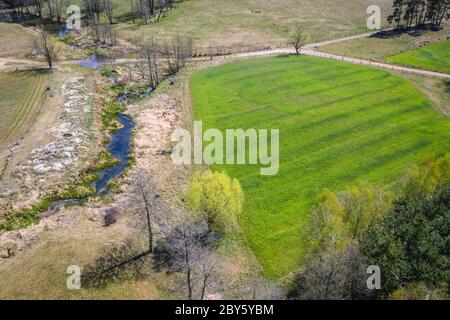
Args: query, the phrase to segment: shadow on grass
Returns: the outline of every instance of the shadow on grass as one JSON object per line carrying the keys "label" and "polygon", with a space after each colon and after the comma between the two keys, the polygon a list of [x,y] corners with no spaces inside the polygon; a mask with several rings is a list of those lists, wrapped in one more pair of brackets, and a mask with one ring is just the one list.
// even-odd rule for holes
{"label": "shadow on grass", "polygon": [[47,19],[41,18],[32,14],[28,14],[24,13],[20,14],[19,13],[7,15],[5,13],[0,15],[0,22],[6,23],[10,23],[19,24],[25,27],[42,27],[49,33],[53,35],[57,36],[62,28],[63,28],[64,24],[63,22],[59,22],[53,21]]}
{"label": "shadow on grass", "polygon": [[398,28],[392,30],[384,31],[380,31],[370,36],[370,38],[386,39],[398,37],[405,34],[408,34],[412,36],[419,36],[423,34],[421,33],[428,31],[432,31],[434,32],[442,30],[442,27],[437,27],[432,25],[428,25],[408,27],[401,26]]}

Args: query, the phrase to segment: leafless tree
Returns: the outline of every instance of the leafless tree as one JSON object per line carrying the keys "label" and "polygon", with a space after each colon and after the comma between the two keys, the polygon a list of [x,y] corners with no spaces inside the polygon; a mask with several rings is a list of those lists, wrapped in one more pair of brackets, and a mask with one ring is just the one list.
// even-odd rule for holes
{"label": "leafless tree", "polygon": [[99,24],[94,21],[96,20],[89,20],[88,23],[89,28],[90,32],[89,32],[91,37],[95,42],[99,42],[111,46],[115,46],[117,43],[117,38],[116,33],[114,29],[111,25],[103,24]]}
{"label": "leafless tree", "polygon": [[185,66],[185,63],[188,58],[192,57],[193,50],[192,41],[192,37],[188,37],[184,38],[179,35],[177,35],[172,39],[171,43],[166,41],[163,50],[163,54],[166,60],[168,68],[168,74],[171,75],[176,73]]}
{"label": "leafless tree", "polygon": [[216,280],[216,272],[219,261],[212,250],[213,239],[210,235],[206,221],[193,221],[187,216],[183,216],[177,224],[173,227],[168,227],[163,229],[163,237],[158,244],[159,250],[166,252],[165,255],[170,257],[166,262],[169,267],[180,274],[183,286],[186,290],[186,295],[189,300],[198,299],[204,299],[207,291]]}
{"label": "leafless tree", "polygon": [[217,272],[217,266],[219,265],[220,261],[216,254],[212,250],[208,249],[204,249],[200,254],[200,258],[198,262],[198,273],[200,284],[199,283],[200,288],[199,299],[204,301],[206,293],[208,289],[212,284],[216,282]]}
{"label": "leafless tree", "polygon": [[135,10],[134,1],[132,0],[130,0],[130,6],[132,17],[132,22],[135,23]]}
{"label": "leafless tree", "polygon": [[160,203],[158,203],[159,195],[156,190],[156,186],[152,181],[150,175],[142,171],[137,178],[135,182],[136,193],[140,200],[141,204],[140,203],[141,210],[144,214],[147,229],[148,233],[148,238],[149,252],[153,252],[154,246],[155,225],[158,219],[158,212],[161,212],[162,210]]}
{"label": "leafless tree", "polygon": [[39,55],[43,56],[46,60],[50,69],[52,69],[55,62],[57,58],[57,48],[56,43],[51,37],[49,33],[42,27],[38,35],[34,41],[35,47]]}
{"label": "leafless tree", "polygon": [[367,276],[366,272],[367,264],[366,259],[359,251],[357,243],[352,243],[342,251],[332,250],[314,255],[302,270],[297,275],[294,281],[295,297],[300,299],[313,300],[320,300],[367,299],[371,294],[366,285]]}
{"label": "leafless tree", "polygon": [[149,83],[152,88],[156,88],[156,87],[160,82],[160,73],[158,61],[159,57],[158,48],[153,38],[149,38],[140,42],[140,56],[141,64],[147,71],[147,76]]}
{"label": "leafless tree", "polygon": [[148,24],[150,21],[150,10],[148,4],[149,3],[145,0],[139,0],[139,11],[141,16],[146,24]]}
{"label": "leafless tree", "polygon": [[304,28],[302,24],[299,22],[297,22],[293,25],[290,37],[290,44],[294,46],[297,55],[300,54],[300,50],[307,40],[308,40],[309,36],[307,32]]}
{"label": "leafless tree", "polygon": [[35,13],[40,19],[42,16],[42,1],[40,0],[34,0]]}
{"label": "leafless tree", "polygon": [[89,21],[93,24],[98,24],[100,20],[101,5],[100,0],[83,0],[83,3],[86,15]]}
{"label": "leafless tree", "polygon": [[278,286],[262,276],[255,275],[253,276],[248,276],[245,284],[241,285],[240,291],[239,295],[245,299],[254,300],[282,300],[286,298],[282,291]]}
{"label": "leafless tree", "polygon": [[114,7],[115,7],[111,0],[102,0],[102,7],[105,14],[110,24],[114,23],[113,22],[113,15]]}

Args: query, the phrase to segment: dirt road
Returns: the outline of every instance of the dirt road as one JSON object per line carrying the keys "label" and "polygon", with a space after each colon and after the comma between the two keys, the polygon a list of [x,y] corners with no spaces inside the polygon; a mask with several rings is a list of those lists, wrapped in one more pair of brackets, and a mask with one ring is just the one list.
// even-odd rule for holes
{"label": "dirt road", "polygon": [[[351,36],[336,39],[317,43],[309,44],[305,46],[301,49],[301,54],[329,59],[374,67],[401,72],[447,79],[450,79],[450,74],[443,73],[396,65],[380,62],[337,55],[322,52],[315,50],[322,46],[347,41],[369,37],[380,31],[376,31],[367,33]],[[255,57],[276,55],[285,54],[295,54],[295,50],[292,48],[280,48],[276,49],[272,49],[227,55],[221,57],[240,58]],[[37,64],[42,65],[41,63],[30,60],[26,60],[6,58],[0,58],[0,71],[6,68],[6,63],[13,63],[29,65]],[[117,59],[112,63],[120,64],[138,61],[135,59]],[[79,63],[82,61],[63,61],[59,64],[66,65]],[[205,58],[194,58],[191,60],[205,60]],[[391,28],[382,30],[383,31],[388,31],[392,30]]]}

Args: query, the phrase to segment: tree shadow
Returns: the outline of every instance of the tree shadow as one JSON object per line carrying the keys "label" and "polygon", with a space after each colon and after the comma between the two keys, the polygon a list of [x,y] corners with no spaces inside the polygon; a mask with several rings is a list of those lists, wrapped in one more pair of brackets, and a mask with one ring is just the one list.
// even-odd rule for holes
{"label": "tree shadow", "polygon": [[19,24],[25,27],[42,27],[49,33],[53,35],[58,35],[61,30],[65,24],[61,22],[52,21],[44,18],[39,17],[30,13],[22,13],[2,12],[0,15],[0,22],[7,23],[15,24]]}
{"label": "tree shadow", "polygon": [[91,264],[84,267],[83,269],[81,281],[82,281],[82,286],[86,288],[92,287],[96,288],[105,286],[109,283],[113,281],[132,279],[137,279],[143,277],[147,268],[144,268],[147,262],[147,258],[150,257],[151,252],[147,250],[143,252],[138,253],[134,248],[133,242],[128,239],[118,246],[104,249],[102,254]]}
{"label": "tree shadow", "polygon": [[412,36],[419,36],[423,34],[421,33],[428,31],[432,31],[434,32],[442,30],[442,27],[436,27],[430,24],[426,24],[428,25],[408,27],[401,26],[397,28],[390,30],[383,30],[376,33],[370,36],[369,38],[387,39],[392,38],[399,37],[405,34],[408,34]]}

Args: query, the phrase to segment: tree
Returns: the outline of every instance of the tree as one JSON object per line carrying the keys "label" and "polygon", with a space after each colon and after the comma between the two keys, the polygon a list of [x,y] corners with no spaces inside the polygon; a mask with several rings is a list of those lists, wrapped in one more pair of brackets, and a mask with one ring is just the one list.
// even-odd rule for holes
{"label": "tree", "polygon": [[405,288],[401,288],[395,291],[389,295],[389,299],[396,300],[448,300],[450,297],[446,292],[446,288],[430,288],[420,283],[411,283]]}
{"label": "tree", "polygon": [[442,157],[438,158],[434,156],[427,157],[420,165],[409,170],[405,180],[403,182],[403,195],[409,198],[415,198],[419,199],[426,198],[430,199],[436,194],[437,194],[450,183],[450,153],[448,153]]}
{"label": "tree", "polygon": [[345,247],[350,240],[350,236],[344,221],[344,208],[335,193],[327,189],[325,189],[319,196],[316,204],[310,216],[310,223],[307,232],[307,238],[309,238],[310,244],[310,249],[311,253],[324,252],[332,249],[339,250]]}
{"label": "tree", "polygon": [[158,244],[158,256],[168,256],[168,265],[177,272],[181,273],[183,285],[186,289],[186,293],[187,299],[192,300],[196,297],[203,299],[209,286],[211,285],[214,279],[214,274],[219,261],[211,249],[213,240],[208,231],[208,224],[204,221],[194,221],[184,214],[178,223],[173,227],[163,228],[164,237]]}
{"label": "tree", "polygon": [[43,56],[47,62],[50,69],[52,69],[55,62],[57,58],[57,47],[56,42],[44,28],[42,27],[38,35],[34,40],[35,46],[37,51],[39,55]]}
{"label": "tree", "polygon": [[360,253],[357,243],[353,242],[341,250],[332,249],[312,256],[303,268],[296,274],[290,294],[292,298],[311,300],[341,300],[366,299],[372,295],[366,286],[367,276],[366,272],[367,266],[366,258]]}
{"label": "tree", "polygon": [[185,63],[188,58],[192,57],[193,50],[192,41],[192,37],[182,37],[179,35],[177,35],[168,42],[165,42],[163,48],[163,55],[166,60],[168,68],[167,70],[169,75],[176,74],[179,70],[185,66]]}
{"label": "tree", "polygon": [[450,183],[431,198],[425,197],[421,199],[405,196],[395,201],[392,210],[377,223],[371,226],[363,237],[361,243],[362,252],[368,257],[369,263],[380,267],[382,272],[382,293],[388,294],[413,282],[421,283],[427,286],[436,288],[448,283],[450,278],[450,261],[448,257],[448,246],[450,239]]}
{"label": "tree", "polygon": [[189,208],[200,215],[200,219],[206,220],[211,230],[221,233],[233,225],[237,214],[241,213],[243,202],[243,192],[239,183],[236,179],[230,179],[225,173],[213,172],[208,170],[202,174],[196,172],[193,176],[188,190],[185,197]]}
{"label": "tree", "polygon": [[113,15],[114,7],[115,7],[111,0],[102,0],[102,7],[105,14],[110,24],[114,23],[113,22]]}
{"label": "tree", "polygon": [[292,28],[290,38],[290,44],[294,46],[297,56],[298,54],[299,56],[301,47],[304,45],[309,38],[309,35],[300,22],[295,22]]}
{"label": "tree", "polygon": [[368,226],[377,221],[384,213],[387,209],[385,200],[382,194],[370,185],[364,185],[361,187],[352,187],[346,190],[342,195],[342,201],[344,208],[344,221],[348,226],[352,239],[359,239]]}
{"label": "tree", "polygon": [[150,176],[146,173],[140,172],[136,181],[135,186],[137,195],[141,201],[141,207],[145,217],[148,236],[149,252],[153,252],[154,246],[154,225],[158,217],[158,211],[157,202],[159,195],[156,191],[156,187],[151,180]]}
{"label": "tree", "polygon": [[414,26],[421,27],[428,23],[434,28],[439,28],[446,17],[448,13],[448,8],[450,4],[450,0],[394,0],[393,5],[393,13],[388,18],[389,23],[395,22],[398,29],[403,21],[407,28]]}
{"label": "tree", "polygon": [[100,20],[101,5],[100,0],[83,0],[84,7],[86,15],[91,24],[98,24]]}
{"label": "tree", "polygon": [[142,66],[142,70],[147,70],[147,72],[144,72],[144,78],[146,74],[148,81],[151,88],[156,88],[160,82],[160,68],[158,62],[159,55],[158,54],[158,49],[156,44],[153,38],[148,38],[139,42],[140,50],[140,63]]}

